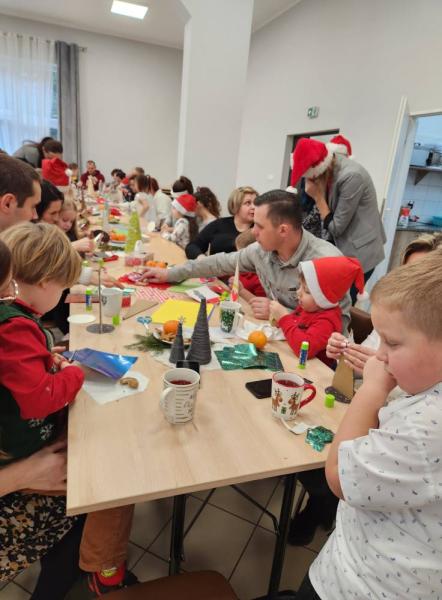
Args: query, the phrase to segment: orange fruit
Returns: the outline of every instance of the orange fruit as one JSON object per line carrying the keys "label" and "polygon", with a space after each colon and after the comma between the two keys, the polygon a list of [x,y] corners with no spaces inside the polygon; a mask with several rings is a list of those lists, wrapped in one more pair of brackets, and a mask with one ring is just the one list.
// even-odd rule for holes
{"label": "orange fruit", "polygon": [[163,330],[164,334],[174,334],[176,335],[179,324],[179,321],[175,320],[169,320],[163,324]]}
{"label": "orange fruit", "polygon": [[158,261],[157,263],[157,267],[161,268],[165,268],[167,267],[167,263],[162,261]]}
{"label": "orange fruit", "polygon": [[248,337],[248,342],[254,344],[256,348],[260,350],[264,348],[268,340],[266,335],[261,331],[257,330],[250,333]]}

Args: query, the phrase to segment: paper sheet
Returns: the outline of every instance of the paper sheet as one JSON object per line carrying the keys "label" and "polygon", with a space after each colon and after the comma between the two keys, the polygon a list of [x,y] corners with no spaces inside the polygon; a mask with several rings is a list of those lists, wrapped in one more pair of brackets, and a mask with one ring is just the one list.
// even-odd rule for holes
{"label": "paper sheet", "polygon": [[[194,327],[196,322],[200,304],[195,302],[169,299],[156,311],[151,315],[153,323],[164,323],[169,320],[179,320],[182,316],[184,319],[184,325],[187,327]],[[207,314],[209,317],[213,309],[213,305],[207,304]]]}
{"label": "paper sheet", "polygon": [[255,323],[245,320],[241,328],[236,331],[236,336],[242,339],[247,340],[250,333],[254,331],[262,331],[266,336],[269,341],[281,341],[286,339],[282,330],[276,327],[271,326],[269,323]]}
{"label": "paper sheet", "polygon": [[91,371],[86,374],[83,389],[99,404],[104,404],[132,395],[142,392],[147,388],[149,381],[144,375],[136,371],[130,370],[125,375],[125,377],[132,377],[138,379],[139,386],[136,390],[126,385],[122,385],[117,381],[111,379],[99,373]]}

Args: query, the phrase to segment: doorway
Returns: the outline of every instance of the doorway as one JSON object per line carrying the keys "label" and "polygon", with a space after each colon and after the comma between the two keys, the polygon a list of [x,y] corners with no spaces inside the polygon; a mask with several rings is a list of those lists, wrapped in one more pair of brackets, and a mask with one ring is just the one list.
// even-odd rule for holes
{"label": "doorway", "polygon": [[[403,230],[397,226],[402,206],[411,205],[411,225],[406,229],[408,241],[426,231],[437,230],[429,220],[434,216],[442,215],[442,109],[410,113],[406,97],[402,97],[396,123],[387,171],[381,212],[387,239],[385,246],[385,259],[376,269],[369,282],[369,288],[392,267],[397,266],[400,246],[408,244],[404,237],[403,244],[398,236]],[[439,192],[432,190],[430,196],[434,202],[426,203],[428,190],[423,189],[424,179],[435,189],[440,182],[440,202],[435,203]],[[438,120],[430,122],[430,118],[436,116]]]}

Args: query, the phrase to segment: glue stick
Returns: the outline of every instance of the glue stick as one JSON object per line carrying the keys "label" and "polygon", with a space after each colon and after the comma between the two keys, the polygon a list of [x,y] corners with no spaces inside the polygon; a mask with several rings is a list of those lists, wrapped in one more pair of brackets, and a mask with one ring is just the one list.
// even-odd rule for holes
{"label": "glue stick", "polygon": [[298,367],[301,369],[305,369],[308,357],[309,343],[308,341],[303,341],[301,344],[299,356],[299,363]]}
{"label": "glue stick", "polygon": [[85,292],[85,309],[87,312],[92,311],[92,290],[89,288],[87,288]]}

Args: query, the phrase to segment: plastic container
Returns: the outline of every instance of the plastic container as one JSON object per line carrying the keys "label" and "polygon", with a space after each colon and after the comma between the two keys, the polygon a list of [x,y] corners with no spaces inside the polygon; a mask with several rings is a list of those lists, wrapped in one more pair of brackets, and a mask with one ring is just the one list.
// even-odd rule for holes
{"label": "plastic container", "polygon": [[403,205],[400,210],[399,220],[398,221],[398,225],[404,227],[408,226],[409,223],[410,209],[409,207],[404,207]]}

